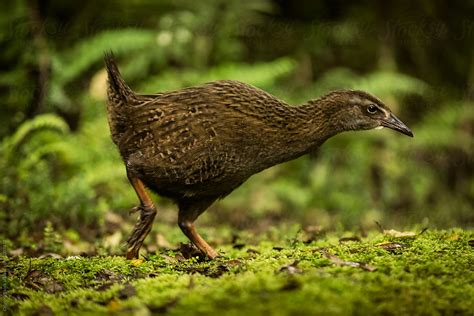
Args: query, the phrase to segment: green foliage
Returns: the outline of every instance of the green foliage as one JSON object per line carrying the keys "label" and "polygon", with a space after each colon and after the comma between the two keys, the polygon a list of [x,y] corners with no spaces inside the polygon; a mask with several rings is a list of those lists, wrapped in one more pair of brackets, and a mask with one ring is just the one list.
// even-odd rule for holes
{"label": "green foliage", "polygon": [[[1,145],[1,153],[6,162],[12,163],[11,160],[15,153],[18,153],[24,143],[28,141],[31,137],[40,132],[47,130],[51,130],[60,133],[64,133],[68,132],[68,128],[64,121],[55,115],[49,114],[45,114],[36,117],[32,120],[28,121],[21,125],[11,137],[4,139]],[[33,153],[32,156],[37,159],[43,154],[44,148],[42,148]],[[32,157],[29,157],[33,160],[28,163],[35,162]]]}
{"label": "green foliage", "polygon": [[402,97],[408,95],[419,95],[423,96],[430,92],[430,88],[428,84],[418,79],[399,72],[383,71],[375,71],[360,75],[347,68],[334,68],[324,73],[310,88],[306,90],[302,100],[309,98],[314,98],[314,94],[321,95],[336,89],[355,89],[368,91],[381,98],[386,97]]}
{"label": "green foliage", "polygon": [[0,52],[1,67],[0,78],[0,88],[2,99],[2,105],[0,108],[0,138],[5,137],[9,133],[25,119],[25,114],[28,110],[28,106],[33,97],[34,83],[29,81],[29,67],[32,63],[34,52],[32,52],[29,31],[29,27],[26,7],[22,0],[10,4],[4,3],[0,4],[0,41],[0,45],[5,48]]}
{"label": "green foliage", "polygon": [[45,252],[48,252],[55,253],[59,252],[62,246],[62,241],[60,236],[54,229],[52,224],[48,221],[45,226],[43,230],[43,234],[44,248]]}
{"label": "green foliage", "polygon": [[97,34],[89,38],[84,39],[73,47],[63,52],[60,52],[53,60],[53,70],[57,75],[53,77],[51,84],[50,97],[50,106],[54,106],[61,109],[71,111],[74,105],[72,99],[76,96],[74,90],[71,91],[71,83],[77,79],[93,66],[101,63],[105,52],[113,51],[119,54],[129,54],[140,51],[148,50],[154,46],[155,42],[156,32],[150,30],[128,29],[120,29],[122,30],[105,31]]}
{"label": "green foliage", "polygon": [[47,173],[52,169],[47,162],[51,157],[62,154],[64,148],[57,133],[67,133],[68,129],[63,120],[56,116],[48,114],[37,117],[22,124],[12,136],[4,139],[0,146],[2,190],[4,198],[2,205],[2,225],[6,226],[1,230],[7,234],[15,234],[23,224],[30,226],[43,215],[47,214],[35,210],[31,216],[25,216],[29,213],[20,214],[19,210],[28,211],[28,205],[33,204],[39,200],[43,201],[42,205],[46,207],[49,203],[46,196],[36,195],[35,192],[48,190],[48,186],[52,183],[51,175]]}
{"label": "green foliage", "polygon": [[254,65],[230,63],[224,64],[211,68],[206,72],[191,70],[180,72],[175,71],[163,73],[155,77],[152,77],[139,87],[138,91],[149,92],[166,91],[176,89],[182,87],[194,85],[215,80],[222,80],[227,79],[238,80],[264,88],[269,88],[274,87],[278,79],[283,76],[288,75],[294,70],[295,62],[288,58],[282,58],[268,62],[262,62]]}
{"label": "green foliage", "polygon": [[64,85],[68,83],[82,74],[90,67],[102,61],[105,52],[112,51],[120,55],[126,53],[130,54],[139,51],[148,49],[153,45],[156,40],[156,32],[151,30],[129,29],[122,29],[102,32],[81,41],[73,47],[61,53],[54,67],[56,67],[57,75],[55,78],[58,82]]}
{"label": "green foliage", "polygon": [[[225,223],[240,226],[271,225],[280,221],[292,221],[328,227],[371,226],[376,221],[402,225],[420,222],[443,227],[453,225],[472,226],[474,189],[472,184],[474,111],[470,93],[474,68],[467,33],[458,33],[470,27],[438,16],[440,28],[432,31],[418,14],[429,12],[434,19],[443,9],[442,5],[415,4],[414,17],[396,15],[407,10],[394,3],[383,14],[365,4],[352,4],[345,10],[334,10],[337,4],[308,2],[303,6],[265,0],[251,1],[122,1],[99,5],[88,4],[85,11],[82,3],[34,2],[20,1],[0,5],[0,44],[5,48],[0,53],[0,88],[3,104],[0,110],[0,173],[2,184],[0,195],[2,233],[21,244],[31,243],[30,234],[42,238],[44,224],[49,221],[60,232],[63,228],[92,229],[101,237],[103,233],[103,214],[109,211],[123,213],[137,203],[135,194],[129,185],[117,150],[110,140],[104,104],[105,80],[102,59],[104,52],[114,50],[125,79],[136,91],[144,93],[172,90],[213,80],[228,79],[240,80],[264,89],[295,105],[335,89],[362,89],[377,95],[414,130],[415,138],[411,140],[388,131],[344,134],[330,140],[315,154],[271,169],[253,177],[205,216],[210,224]],[[453,12],[470,12],[468,3],[450,7]],[[156,197],[160,207],[168,202]]]}
{"label": "green foliage", "polygon": [[[125,183],[122,164],[118,160],[112,161],[103,156],[103,152],[96,153],[85,150],[92,142],[96,129],[86,129],[83,138],[69,134],[68,129],[63,120],[56,116],[49,114],[40,116],[21,125],[12,137],[4,139],[0,147],[2,188],[2,233],[10,237],[18,236],[18,231],[22,231],[22,227],[35,227],[37,232],[48,220],[60,227],[72,225],[82,225],[96,223],[101,215],[108,207],[104,200],[109,198],[113,207],[123,207],[123,198],[112,198],[121,191],[113,186],[118,182]],[[111,151],[116,152],[109,142],[105,119],[102,115],[101,123],[104,137],[98,139],[107,144]],[[125,207],[131,205],[129,200]]]}

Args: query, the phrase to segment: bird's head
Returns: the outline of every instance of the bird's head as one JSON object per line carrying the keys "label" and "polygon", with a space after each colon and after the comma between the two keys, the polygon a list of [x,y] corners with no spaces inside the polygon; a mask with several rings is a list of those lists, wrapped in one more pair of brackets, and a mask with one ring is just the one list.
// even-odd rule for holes
{"label": "bird's head", "polygon": [[386,127],[407,135],[413,137],[412,131],[399,119],[394,115],[391,111],[382,101],[366,92],[354,90],[334,91],[321,99],[326,105],[324,110],[329,112],[338,128],[342,130],[363,130],[376,129]]}

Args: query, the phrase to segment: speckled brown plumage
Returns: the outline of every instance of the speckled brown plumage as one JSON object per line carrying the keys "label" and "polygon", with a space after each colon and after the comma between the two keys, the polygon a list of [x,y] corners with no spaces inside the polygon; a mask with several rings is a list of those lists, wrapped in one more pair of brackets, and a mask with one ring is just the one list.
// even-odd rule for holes
{"label": "speckled brown plumage", "polygon": [[[183,231],[196,245],[199,249],[212,258],[218,254],[197,234],[193,225],[194,220],[216,200],[229,194],[252,175],[272,166],[298,157],[318,147],[328,138],[342,131],[374,128],[383,125],[383,119],[393,115],[380,100],[362,91],[337,91],[299,106],[291,106],[262,90],[238,81],[223,80],[170,92],[147,95],[136,94],[125,84],[111,55],[105,57],[108,74],[108,118],[113,141],[118,147],[126,166],[128,176],[141,201],[141,217],[129,241],[128,258],[136,257],[143,240],[150,229],[156,210],[144,187],[148,187],[160,195],[173,199],[179,206],[179,224]],[[376,117],[365,112],[365,107],[375,105],[379,113]]]}

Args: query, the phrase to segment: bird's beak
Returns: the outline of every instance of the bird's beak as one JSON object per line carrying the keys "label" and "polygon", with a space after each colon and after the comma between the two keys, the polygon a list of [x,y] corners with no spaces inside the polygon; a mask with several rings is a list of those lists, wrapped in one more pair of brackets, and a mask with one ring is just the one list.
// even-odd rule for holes
{"label": "bird's beak", "polygon": [[382,120],[381,125],[397,131],[408,136],[413,137],[413,134],[411,130],[400,120],[394,115],[390,113],[390,115]]}

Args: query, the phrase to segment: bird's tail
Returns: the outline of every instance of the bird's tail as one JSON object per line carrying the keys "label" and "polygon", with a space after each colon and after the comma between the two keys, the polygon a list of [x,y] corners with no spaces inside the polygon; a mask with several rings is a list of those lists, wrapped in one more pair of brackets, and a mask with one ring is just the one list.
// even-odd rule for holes
{"label": "bird's tail", "polygon": [[122,77],[115,61],[114,53],[109,52],[104,54],[104,60],[108,76],[108,88],[107,90],[109,101],[116,101],[113,103],[120,103],[124,102],[126,103],[135,97],[135,94],[125,82]]}

